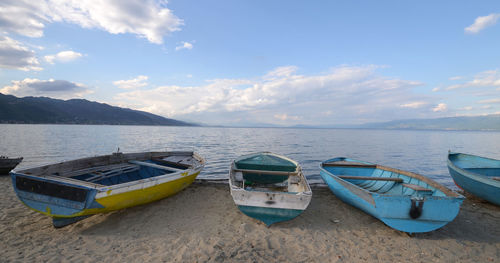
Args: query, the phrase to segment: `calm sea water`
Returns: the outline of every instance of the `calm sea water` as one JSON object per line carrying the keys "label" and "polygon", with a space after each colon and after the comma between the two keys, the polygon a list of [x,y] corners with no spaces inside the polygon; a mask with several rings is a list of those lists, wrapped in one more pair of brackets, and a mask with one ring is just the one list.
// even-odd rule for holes
{"label": "calm sea water", "polygon": [[0,124],[0,154],[12,157],[21,156],[25,157],[19,167],[27,167],[114,152],[119,148],[123,152],[178,150],[195,150],[207,159],[207,164],[199,178],[226,178],[231,160],[240,155],[260,151],[269,151],[285,155],[297,161],[302,165],[304,173],[312,183],[322,182],[319,176],[319,163],[330,158],[343,156],[419,173],[429,177],[451,188],[456,189],[448,173],[446,165],[446,156],[448,150],[470,153],[500,159],[500,132],[440,131],[380,130],[348,129],[302,129],[280,128],[218,128],[194,127],[121,126],[65,125],[14,125]]}

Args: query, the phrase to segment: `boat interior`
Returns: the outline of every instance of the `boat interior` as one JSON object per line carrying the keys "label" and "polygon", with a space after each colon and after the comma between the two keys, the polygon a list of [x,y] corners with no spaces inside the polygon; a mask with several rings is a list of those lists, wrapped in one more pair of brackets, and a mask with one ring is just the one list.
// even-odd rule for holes
{"label": "boat interior", "polygon": [[[133,160],[126,163],[101,167],[93,168],[89,171],[76,171],[74,175],[68,177],[75,179],[107,186],[145,179],[189,169],[192,165],[184,164],[190,161],[191,157],[183,158],[181,156],[171,156],[170,157],[154,159],[143,161],[139,161]],[[182,158],[178,163],[178,157]]]}
{"label": "boat interior", "polygon": [[337,162],[330,162],[322,164],[323,169],[336,176],[355,185],[368,191],[380,194],[393,195],[426,196],[424,195],[435,196],[446,196],[454,193],[442,187],[431,185],[430,180],[425,179],[423,176],[416,174],[386,167],[376,165],[345,161],[339,161]]}
{"label": "boat interior", "polygon": [[[62,177],[95,184],[108,186],[130,182],[174,173],[186,170],[201,163],[199,159],[192,155],[182,155],[156,156],[145,160],[132,158],[125,158],[119,162],[113,162],[112,164],[98,165],[88,165],[84,166],[80,165],[81,169],[77,169],[66,170],[62,168],[57,170],[49,169],[45,170],[52,170],[46,175]],[[30,170],[20,171],[26,174],[31,174]],[[74,162],[79,160],[69,161]],[[88,161],[93,159],[91,157]]]}
{"label": "boat interior", "polygon": [[448,157],[453,164],[460,168],[473,173],[489,177],[492,179],[500,181],[500,161],[492,159],[473,156],[465,154],[452,154]]}
{"label": "boat interior", "polygon": [[[257,170],[237,169],[233,161],[231,169],[230,178],[232,185],[243,189],[247,191],[276,192],[295,193],[311,191],[307,182],[299,167],[293,172],[289,172],[266,170]],[[272,177],[280,177],[282,180],[272,180],[272,182],[262,182],[248,181],[246,175],[253,175],[249,178],[256,178],[255,175],[259,175],[261,177],[271,176]]]}

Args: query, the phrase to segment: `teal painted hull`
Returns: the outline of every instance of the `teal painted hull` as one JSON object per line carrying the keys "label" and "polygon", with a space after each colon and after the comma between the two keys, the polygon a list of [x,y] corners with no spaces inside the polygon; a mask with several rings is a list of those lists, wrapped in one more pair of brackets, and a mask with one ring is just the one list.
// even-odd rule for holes
{"label": "teal painted hull", "polygon": [[275,223],[291,220],[301,214],[304,210],[293,209],[271,208],[262,207],[244,206],[241,205],[237,207],[246,215],[250,217],[254,218],[263,222],[268,226]]}
{"label": "teal painted hull", "polygon": [[489,179],[495,177],[500,178],[500,160],[491,159],[473,155],[458,153],[449,153],[447,163],[450,174],[457,186],[470,193],[478,197],[500,206],[500,181]]}

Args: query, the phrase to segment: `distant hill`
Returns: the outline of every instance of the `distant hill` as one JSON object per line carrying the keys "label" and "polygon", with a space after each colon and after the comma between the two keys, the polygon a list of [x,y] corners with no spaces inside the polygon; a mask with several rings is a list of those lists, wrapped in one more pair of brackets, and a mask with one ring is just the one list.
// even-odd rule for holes
{"label": "distant hill", "polygon": [[361,128],[369,128],[392,129],[414,129],[437,130],[500,130],[500,114],[491,114],[493,115],[460,117],[451,117],[431,119],[421,119],[401,120],[379,123],[371,123],[362,125]]}
{"label": "distant hill", "polygon": [[26,97],[20,98],[10,95],[5,95],[0,93],[0,123],[37,124],[98,124],[121,125],[154,125],[177,126],[196,126],[196,125],[172,119],[166,118],[146,112],[112,106],[107,104],[89,101],[82,99],[61,100],[44,97]]}

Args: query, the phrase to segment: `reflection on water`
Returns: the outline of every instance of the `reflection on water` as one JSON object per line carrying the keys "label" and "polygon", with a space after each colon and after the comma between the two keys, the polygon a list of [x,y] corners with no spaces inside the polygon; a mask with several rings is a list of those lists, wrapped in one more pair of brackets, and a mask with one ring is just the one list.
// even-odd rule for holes
{"label": "reflection on water", "polygon": [[319,179],[319,162],[330,158],[342,156],[376,163],[422,174],[455,189],[446,167],[446,155],[448,150],[465,152],[500,159],[500,132],[417,131],[396,130],[326,129],[253,128],[164,127],[160,126],[110,126],[76,125],[13,125],[1,124],[0,129],[0,155],[25,157],[20,166],[25,167],[90,156],[106,154],[116,151],[118,147],[124,152],[178,150],[195,150],[207,159],[207,165],[199,178],[226,178],[231,160],[240,155],[260,151],[269,151],[285,155],[297,161],[302,165],[304,173],[313,182]]}

